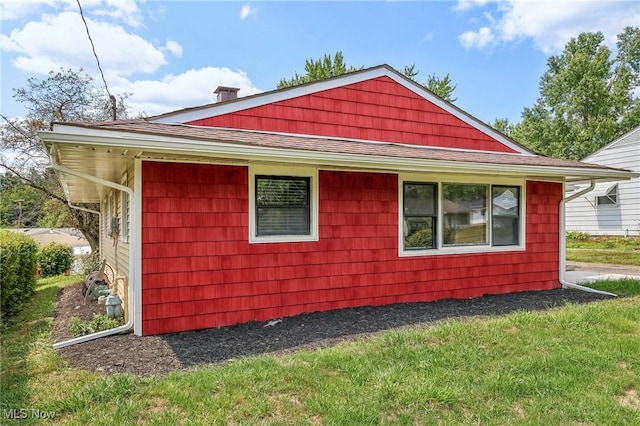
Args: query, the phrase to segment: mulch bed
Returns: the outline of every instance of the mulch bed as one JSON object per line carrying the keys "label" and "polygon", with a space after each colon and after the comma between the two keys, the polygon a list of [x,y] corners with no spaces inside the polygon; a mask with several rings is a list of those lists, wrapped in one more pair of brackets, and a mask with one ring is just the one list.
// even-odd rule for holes
{"label": "mulch bed", "polygon": [[[489,295],[473,299],[397,304],[378,307],[364,307],[306,314],[284,318],[272,326],[267,322],[254,322],[226,327],[153,336],[138,337],[131,333],[111,336],[57,350],[71,367],[109,373],[125,372],[140,375],[166,374],[174,370],[215,363],[221,363],[235,358],[267,353],[287,353],[304,348],[308,349],[328,347],[342,341],[361,339],[381,331],[408,326],[426,326],[437,321],[453,318],[493,315],[502,315],[521,310],[527,311],[544,310],[570,303],[587,303],[608,298],[602,295],[567,289],[557,289],[545,291],[524,292],[501,295]],[[54,343],[71,338],[68,328],[69,319],[74,315],[82,319],[91,319],[94,312],[104,312],[104,306],[89,301],[84,306],[81,292],[82,282],[62,289],[57,301],[53,330]]]}

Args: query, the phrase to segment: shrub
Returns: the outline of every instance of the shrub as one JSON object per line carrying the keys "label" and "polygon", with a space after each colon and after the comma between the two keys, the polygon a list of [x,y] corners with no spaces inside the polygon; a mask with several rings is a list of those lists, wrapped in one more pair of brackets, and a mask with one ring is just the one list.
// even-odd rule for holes
{"label": "shrub", "polygon": [[99,253],[96,251],[89,254],[76,256],[77,262],[77,272],[84,276],[88,275],[92,272],[98,270],[100,265],[100,260]]}
{"label": "shrub", "polygon": [[0,309],[2,317],[9,317],[20,311],[25,301],[33,294],[36,282],[35,277],[38,247],[33,239],[24,235],[8,231],[0,231]]}
{"label": "shrub", "polygon": [[38,257],[38,261],[41,275],[45,277],[60,275],[64,273],[71,268],[73,260],[73,250],[70,245],[51,242],[40,250]]}
{"label": "shrub", "polygon": [[586,241],[590,239],[591,238],[590,234],[586,233],[587,232],[573,231],[568,231],[570,232],[566,232],[566,240],[569,241]]}
{"label": "shrub", "polygon": [[99,314],[95,313],[92,320],[88,321],[83,321],[76,317],[72,317],[69,322],[69,327],[72,334],[75,338],[81,336],[115,328],[122,325],[120,320],[115,318],[110,318],[105,314]]}

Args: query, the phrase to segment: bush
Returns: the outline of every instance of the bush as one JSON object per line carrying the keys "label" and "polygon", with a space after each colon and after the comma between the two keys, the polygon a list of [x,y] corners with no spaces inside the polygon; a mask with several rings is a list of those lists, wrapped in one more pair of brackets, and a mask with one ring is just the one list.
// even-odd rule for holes
{"label": "bush", "polygon": [[77,273],[86,276],[92,272],[98,270],[100,265],[100,260],[99,253],[96,251],[90,254],[80,255],[76,257],[77,261]]}
{"label": "bush", "polygon": [[586,233],[587,232],[573,231],[568,231],[570,232],[566,232],[566,240],[569,241],[586,241],[590,239],[591,238],[590,234]]}
{"label": "bush", "polygon": [[39,251],[38,260],[41,275],[44,277],[49,277],[63,274],[71,268],[73,260],[73,250],[71,246],[54,242],[50,242]]}
{"label": "bush", "polygon": [[22,309],[24,303],[34,292],[36,281],[35,277],[38,247],[33,239],[22,234],[0,230],[0,310],[2,318],[14,315]]}
{"label": "bush", "polygon": [[95,313],[91,321],[83,321],[76,317],[71,317],[69,324],[70,331],[74,337],[77,337],[98,332],[115,328],[122,325],[121,320],[114,318],[110,318],[105,314],[99,314]]}

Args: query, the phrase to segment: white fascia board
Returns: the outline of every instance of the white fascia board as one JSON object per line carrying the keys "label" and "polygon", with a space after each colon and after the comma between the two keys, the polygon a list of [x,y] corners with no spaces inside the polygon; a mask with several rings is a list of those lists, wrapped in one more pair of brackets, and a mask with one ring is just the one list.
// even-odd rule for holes
{"label": "white fascia board", "polygon": [[168,124],[184,123],[197,120],[236,112],[327,90],[336,88],[380,77],[386,76],[466,123],[522,155],[534,155],[533,153],[514,143],[486,124],[438,97],[420,85],[384,66],[374,68],[310,84],[275,91],[263,94],[257,94],[245,99],[241,98],[229,103],[213,104],[209,107],[206,107],[178,112],[154,119],[149,122]]}
{"label": "white fascia board", "polygon": [[574,181],[586,179],[625,180],[640,176],[640,174],[616,170],[550,166],[463,162],[358,154],[339,153],[277,148],[209,141],[202,141],[153,135],[137,134],[90,129],[92,134],[85,132],[66,134],[58,132],[40,132],[41,137],[49,144],[91,145],[133,150],[140,152],[181,155],[201,156],[211,158],[222,158],[249,161],[262,161],[280,163],[293,163],[323,166],[399,171],[422,171],[450,173],[521,176],[562,177]]}

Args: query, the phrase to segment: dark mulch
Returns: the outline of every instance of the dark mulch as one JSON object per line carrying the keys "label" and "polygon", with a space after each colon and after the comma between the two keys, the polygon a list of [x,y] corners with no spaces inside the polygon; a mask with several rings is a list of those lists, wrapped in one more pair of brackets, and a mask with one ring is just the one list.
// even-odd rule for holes
{"label": "dark mulch", "polygon": [[[266,353],[289,352],[303,348],[319,348],[331,346],[337,342],[362,338],[377,332],[405,326],[425,326],[436,321],[452,318],[493,315],[502,315],[517,311],[545,310],[569,303],[588,303],[609,297],[566,288],[546,291],[524,292],[501,295],[489,295],[474,299],[460,300],[445,300],[427,303],[411,303],[390,305],[378,307],[364,307],[306,314],[285,318],[273,325],[255,322],[226,327],[154,336],[139,337],[132,334],[116,335],[60,349],[59,353],[72,367],[107,372],[127,372],[141,375],[164,374],[175,370],[213,363],[219,363],[235,358]],[[54,321],[54,341],[61,341],[65,335],[55,332],[65,328],[59,322],[68,320],[69,312],[73,313],[82,296],[74,300],[69,292],[80,290],[72,286],[63,289],[58,301],[56,317]]]}

